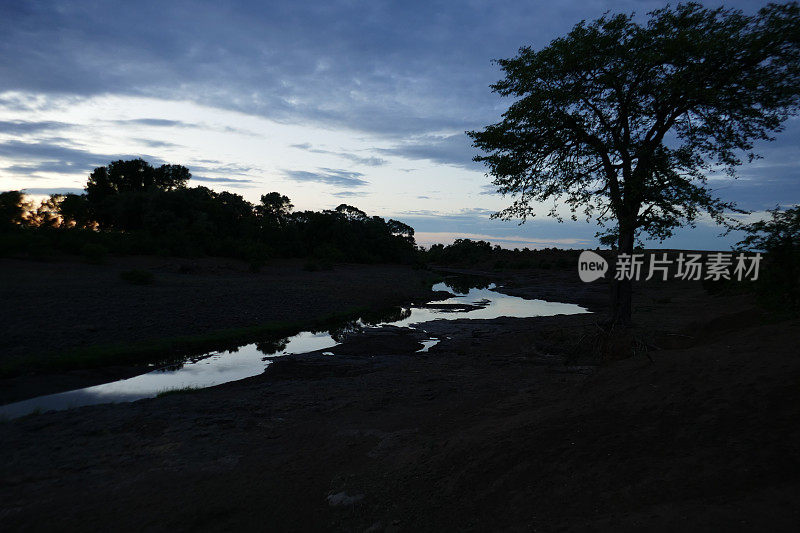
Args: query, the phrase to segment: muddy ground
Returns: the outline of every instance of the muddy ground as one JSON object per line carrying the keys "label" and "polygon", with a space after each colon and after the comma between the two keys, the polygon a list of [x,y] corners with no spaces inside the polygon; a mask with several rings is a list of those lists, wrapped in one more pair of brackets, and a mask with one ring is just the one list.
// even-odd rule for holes
{"label": "muddy ground", "polygon": [[422,354],[415,336],[391,329],[355,337],[335,349],[333,357],[316,354],[283,358],[260,376],[206,390],[123,404],[36,415],[0,424],[0,519],[5,529],[254,530],[414,531],[421,530],[756,530],[795,531],[800,523],[800,365],[797,320],[772,323],[743,295],[709,297],[698,284],[652,283],[635,288],[637,355],[617,361],[614,348],[601,350],[595,323],[606,302],[604,286],[577,283],[572,273],[532,271],[501,275],[506,293],[580,303],[596,311],[597,315],[436,323],[427,328],[449,338]]}

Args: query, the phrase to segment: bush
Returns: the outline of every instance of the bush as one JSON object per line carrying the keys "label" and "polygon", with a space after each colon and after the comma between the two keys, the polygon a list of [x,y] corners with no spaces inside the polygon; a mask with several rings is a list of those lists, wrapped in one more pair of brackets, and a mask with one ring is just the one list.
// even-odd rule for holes
{"label": "bush", "polygon": [[743,226],[742,229],[747,233],[747,237],[739,243],[739,247],[766,251],[762,272],[755,284],[755,289],[762,305],[779,313],[790,316],[800,314],[800,205],[782,211],[777,208],[769,211],[770,218]]}
{"label": "bush", "polygon": [[145,270],[135,269],[121,272],[119,276],[122,280],[135,285],[144,285],[153,283],[154,279],[153,273]]}

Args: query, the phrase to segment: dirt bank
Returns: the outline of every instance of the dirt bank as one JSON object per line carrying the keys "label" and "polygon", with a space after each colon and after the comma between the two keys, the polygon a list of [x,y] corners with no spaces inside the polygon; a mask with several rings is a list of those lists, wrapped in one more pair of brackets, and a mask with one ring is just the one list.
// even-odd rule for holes
{"label": "dirt bank", "polygon": [[[640,286],[635,299],[641,325],[665,345],[633,358],[595,367],[563,361],[584,334],[592,330],[593,315],[448,323],[437,325],[448,337],[428,353],[414,354],[418,344],[399,332],[357,339],[333,350],[337,356],[294,357],[272,365],[264,375],[206,390],[125,404],[38,415],[0,424],[0,517],[7,529],[86,528],[134,530],[340,530],[344,531],[487,530],[795,530],[800,520],[800,461],[796,452],[800,437],[800,361],[796,349],[798,321],[764,325],[746,297],[710,297],[694,284]],[[534,297],[541,286],[536,273],[516,276],[505,290]]]}
{"label": "dirt bank", "polygon": [[[211,335],[215,332],[278,323],[304,323],[358,308],[378,308],[429,298],[431,273],[395,265],[337,265],[334,270],[307,272],[300,261],[274,261],[257,273],[250,273],[246,264],[229,259],[110,258],[106,264],[92,265],[67,258],[45,262],[0,259],[0,366],[13,374],[27,374],[64,354],[97,346],[118,347],[145,345],[164,339]],[[115,376],[132,372],[129,367],[65,373],[57,377],[35,378],[28,376],[22,385],[16,380],[4,382],[0,403],[19,399],[20,388],[29,388],[41,394],[101,381],[104,373]],[[120,273],[134,269],[151,272],[155,276],[151,285],[135,285],[120,279]],[[108,365],[116,363],[110,355]]]}

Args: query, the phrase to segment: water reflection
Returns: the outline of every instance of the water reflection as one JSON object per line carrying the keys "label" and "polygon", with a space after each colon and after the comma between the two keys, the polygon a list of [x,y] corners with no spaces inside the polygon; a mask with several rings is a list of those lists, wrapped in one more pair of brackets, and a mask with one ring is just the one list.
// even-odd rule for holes
{"label": "water reflection", "polygon": [[[57,410],[94,404],[131,401],[151,397],[170,390],[189,388],[204,388],[261,374],[274,358],[289,354],[299,354],[331,348],[343,342],[347,336],[367,328],[388,325],[413,328],[424,332],[424,323],[434,320],[477,319],[494,319],[502,316],[523,318],[589,312],[578,305],[525,299],[496,292],[494,285],[481,278],[465,278],[460,276],[448,279],[432,288],[437,291],[451,290],[455,296],[423,305],[366,313],[356,320],[345,322],[327,331],[304,331],[288,338],[264,338],[254,343],[186,358],[183,362],[162,367],[142,375],[87,388],[39,397],[6,405],[0,407],[0,417],[12,418],[38,411]],[[428,336],[419,352],[426,352],[441,340]]]}
{"label": "water reflection", "polygon": [[[462,295],[467,294],[472,289],[484,289],[489,288],[490,285],[493,285],[489,279],[481,276],[469,275],[460,275],[446,278],[443,282],[434,286],[434,290],[444,290],[449,289],[453,291],[454,293]],[[442,286],[446,288],[441,288],[437,289],[437,287],[442,287]]]}

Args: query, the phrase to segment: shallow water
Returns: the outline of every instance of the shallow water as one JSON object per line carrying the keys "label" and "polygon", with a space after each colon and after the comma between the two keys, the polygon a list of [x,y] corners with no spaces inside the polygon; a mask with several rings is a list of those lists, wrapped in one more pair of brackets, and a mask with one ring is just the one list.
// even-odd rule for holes
{"label": "shallow water", "polygon": [[[210,352],[201,356],[188,358],[183,363],[162,367],[138,376],[90,387],[40,397],[0,406],[0,418],[13,418],[36,412],[65,409],[88,405],[132,401],[156,396],[167,391],[191,388],[204,388],[261,374],[274,358],[289,354],[299,354],[335,347],[347,332],[365,328],[385,326],[408,327],[424,331],[424,323],[434,320],[479,319],[494,319],[502,316],[523,318],[589,312],[578,305],[515,297],[496,292],[494,284],[466,284],[461,280],[440,283],[433,286],[433,290],[459,293],[451,298],[429,302],[438,306],[458,305],[463,307],[455,309],[422,306],[396,309],[382,319],[362,319],[344,324],[340,328],[325,332],[303,331],[291,337],[270,342],[252,343],[230,351]],[[421,341],[424,347],[417,352],[426,352],[441,340],[433,336]]]}

